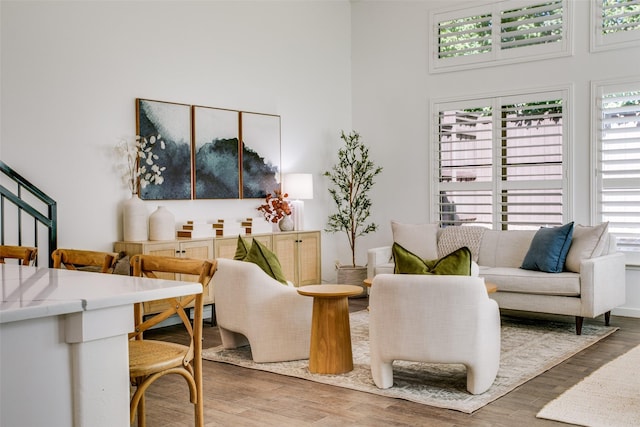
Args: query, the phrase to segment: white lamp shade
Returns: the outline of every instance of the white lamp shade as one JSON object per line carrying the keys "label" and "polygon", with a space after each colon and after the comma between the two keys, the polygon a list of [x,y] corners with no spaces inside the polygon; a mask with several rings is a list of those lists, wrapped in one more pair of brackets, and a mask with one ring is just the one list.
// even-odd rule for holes
{"label": "white lamp shade", "polygon": [[289,198],[297,200],[313,199],[313,181],[312,174],[302,174],[296,173],[294,174],[285,174],[283,181],[283,193],[287,193]]}

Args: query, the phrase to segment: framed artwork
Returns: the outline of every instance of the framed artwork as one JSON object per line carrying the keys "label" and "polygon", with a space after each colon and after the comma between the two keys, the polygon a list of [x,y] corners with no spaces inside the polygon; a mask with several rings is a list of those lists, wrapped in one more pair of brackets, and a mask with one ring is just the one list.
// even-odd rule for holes
{"label": "framed artwork", "polygon": [[195,186],[194,199],[217,199],[240,198],[239,130],[240,112],[232,110],[193,106],[194,147],[195,157]]}
{"label": "framed artwork", "polygon": [[136,99],[137,135],[148,137],[159,134],[164,142],[165,149],[155,146],[153,154],[158,156],[155,162],[158,166],[166,168],[162,175],[165,181],[160,185],[149,185],[140,190],[140,197],[145,200],[183,200],[192,198],[192,165],[191,122],[191,106],[187,105],[142,99]]}
{"label": "framed artwork", "polygon": [[280,136],[280,116],[265,114],[241,112],[241,127],[242,155],[241,182],[241,198],[262,198],[280,188],[281,157]]}

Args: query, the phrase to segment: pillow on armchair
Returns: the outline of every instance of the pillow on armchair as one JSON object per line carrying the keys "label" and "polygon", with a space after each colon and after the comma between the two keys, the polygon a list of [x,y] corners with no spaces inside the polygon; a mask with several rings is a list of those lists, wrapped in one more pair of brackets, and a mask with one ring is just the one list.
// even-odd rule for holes
{"label": "pillow on armchair", "polygon": [[471,259],[472,258],[471,251],[466,247],[462,247],[441,258],[432,260],[424,260],[417,255],[409,251],[397,243],[394,243],[392,249],[395,265],[394,273],[399,274],[424,274],[447,275],[457,275],[470,276],[472,272]]}
{"label": "pillow on armchair", "polygon": [[271,277],[285,285],[289,285],[276,254],[274,253],[256,239],[255,238],[249,249],[247,242],[239,235],[238,239],[236,251],[234,258],[236,260],[251,262],[257,265],[266,273]]}

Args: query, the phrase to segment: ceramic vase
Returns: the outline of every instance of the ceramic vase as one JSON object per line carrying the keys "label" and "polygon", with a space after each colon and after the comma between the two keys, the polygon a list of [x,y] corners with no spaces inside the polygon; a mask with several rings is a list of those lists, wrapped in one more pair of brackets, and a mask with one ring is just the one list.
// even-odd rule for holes
{"label": "ceramic vase", "polygon": [[176,235],[175,224],[175,216],[164,206],[158,206],[157,210],[149,216],[149,240],[174,240]]}
{"label": "ceramic vase", "polygon": [[144,241],[148,239],[148,219],[149,215],[146,207],[143,201],[139,198],[137,194],[132,194],[131,198],[124,202],[123,207],[123,241]]}
{"label": "ceramic vase", "polygon": [[278,224],[281,231],[292,231],[294,227],[294,225],[293,220],[292,220],[290,215],[286,215],[280,220]]}

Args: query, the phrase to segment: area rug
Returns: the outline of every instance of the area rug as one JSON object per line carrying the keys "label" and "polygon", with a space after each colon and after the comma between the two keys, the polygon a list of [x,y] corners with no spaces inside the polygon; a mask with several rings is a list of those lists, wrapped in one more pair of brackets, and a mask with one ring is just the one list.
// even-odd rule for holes
{"label": "area rug", "polygon": [[479,395],[470,395],[466,389],[466,370],[463,365],[435,364],[398,361],[394,362],[394,387],[383,390],[376,387],[371,377],[368,334],[369,312],[364,310],[350,314],[354,363],[354,370],[346,374],[336,375],[311,374],[308,370],[308,360],[274,363],[253,363],[249,346],[225,351],[221,346],[204,350],[203,359],[232,364],[248,368],[270,372],[394,398],[398,398],[427,405],[470,413],[480,408],[614,332],[618,328],[587,324],[583,325],[582,336],[575,335],[575,324],[502,316],[502,342],[500,368],[495,382],[487,392]]}
{"label": "area rug", "polygon": [[608,363],[565,392],[548,404],[538,413],[537,417],[574,424],[593,427],[607,427],[640,426],[640,420],[640,354],[640,345],[625,354]]}

